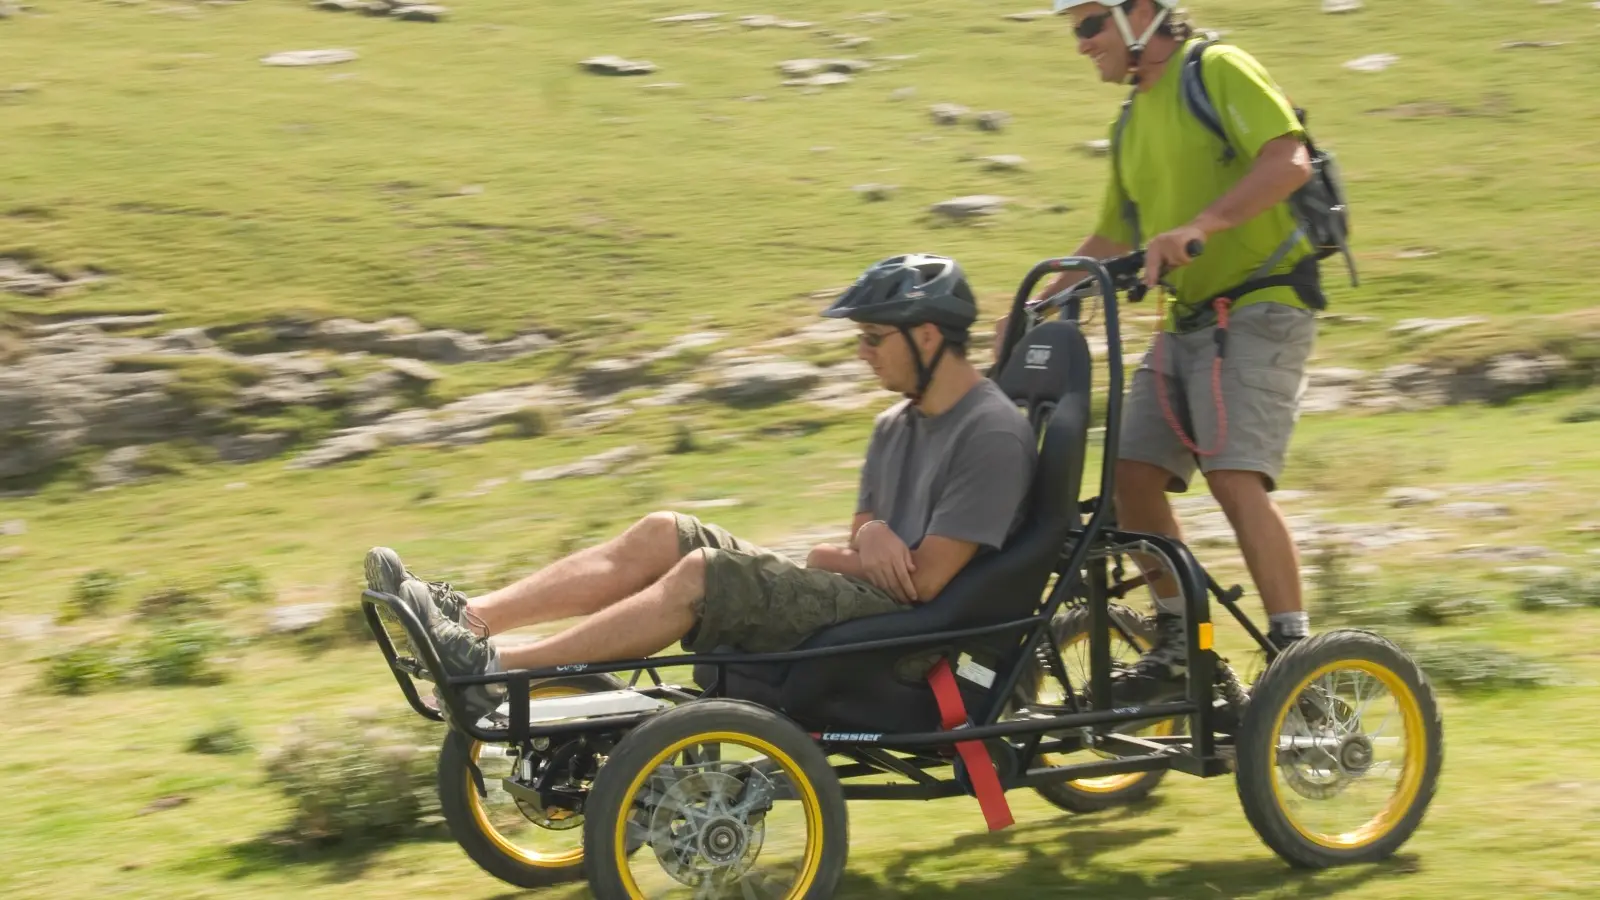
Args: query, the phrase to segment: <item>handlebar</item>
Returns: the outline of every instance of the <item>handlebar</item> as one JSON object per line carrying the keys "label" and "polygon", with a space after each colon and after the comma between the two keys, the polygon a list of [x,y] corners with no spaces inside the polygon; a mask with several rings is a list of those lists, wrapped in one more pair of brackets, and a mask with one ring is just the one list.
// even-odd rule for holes
{"label": "handlebar", "polygon": [[[1141,250],[1123,256],[1110,258],[1100,261],[1112,281],[1112,290],[1116,292],[1131,292],[1130,302],[1142,301],[1145,291],[1140,274],[1145,267],[1146,251]],[[1094,293],[1094,278],[1076,284],[1065,291],[1025,303],[1025,310],[1034,313],[1043,313],[1063,306],[1070,302],[1090,296]],[[1204,252],[1205,244],[1202,240],[1193,239],[1184,247],[1191,258],[1199,256]]]}

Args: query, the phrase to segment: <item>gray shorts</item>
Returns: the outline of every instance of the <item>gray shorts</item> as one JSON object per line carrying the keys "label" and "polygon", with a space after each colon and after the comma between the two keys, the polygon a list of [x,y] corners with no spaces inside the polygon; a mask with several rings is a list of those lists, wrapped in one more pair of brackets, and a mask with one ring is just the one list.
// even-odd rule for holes
{"label": "gray shorts", "polygon": [[702,550],[706,560],[704,597],[696,607],[696,622],[681,642],[686,652],[707,654],[723,646],[754,653],[777,652],[795,648],[811,634],[827,626],[865,616],[905,611],[910,609],[865,580],[799,565],[788,557],[738,538],[718,526],[707,524],[690,515],[677,514],[680,555]]}
{"label": "gray shorts", "polygon": [[[1221,404],[1226,427],[1222,446],[1217,445],[1219,418],[1213,371],[1216,350],[1214,326],[1184,334],[1163,333],[1158,377],[1154,344],[1133,375],[1124,408],[1118,456],[1159,466],[1173,475],[1169,491],[1186,492],[1195,471],[1242,470],[1263,473],[1271,490],[1276,490],[1306,384],[1306,366],[1315,338],[1315,319],[1312,311],[1277,303],[1261,301],[1231,314],[1221,374]],[[1157,378],[1164,377],[1167,407],[1195,447],[1215,454],[1198,456],[1186,447],[1169,422],[1157,391]]]}

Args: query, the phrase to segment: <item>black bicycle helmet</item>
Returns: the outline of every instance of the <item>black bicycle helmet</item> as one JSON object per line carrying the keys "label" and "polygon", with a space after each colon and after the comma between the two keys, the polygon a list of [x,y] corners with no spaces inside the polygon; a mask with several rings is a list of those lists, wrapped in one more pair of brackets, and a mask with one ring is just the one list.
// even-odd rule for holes
{"label": "black bicycle helmet", "polygon": [[[908,254],[886,258],[869,267],[822,315],[831,318],[845,318],[857,322],[896,326],[906,337],[918,375],[917,389],[906,396],[917,402],[932,380],[933,374],[949,343],[967,344],[969,328],[977,318],[976,299],[958,263],[948,257],[931,254]],[[942,340],[931,362],[925,362],[910,335],[910,329],[920,324],[935,324],[941,333]]]}
{"label": "black bicycle helmet", "polygon": [[937,325],[947,338],[964,343],[969,329],[977,317],[976,299],[959,264],[949,257],[930,254],[908,254],[886,258],[869,267],[835,303],[821,314],[825,317],[896,326],[913,326],[925,323]]}

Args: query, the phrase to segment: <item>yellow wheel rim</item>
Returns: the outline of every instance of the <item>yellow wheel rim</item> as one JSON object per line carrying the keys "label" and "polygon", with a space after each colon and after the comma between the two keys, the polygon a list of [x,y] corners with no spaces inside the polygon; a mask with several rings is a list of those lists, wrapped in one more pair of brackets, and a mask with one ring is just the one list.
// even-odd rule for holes
{"label": "yellow wheel rim", "polygon": [[[1331,662],[1319,668],[1301,680],[1291,693],[1289,701],[1277,712],[1271,733],[1275,745],[1282,740],[1286,721],[1307,687],[1338,670],[1348,670],[1372,677],[1394,697],[1400,725],[1403,730],[1405,747],[1400,759],[1401,771],[1393,793],[1378,812],[1356,827],[1330,832],[1311,827],[1293,811],[1295,789],[1281,771],[1277,750],[1273,750],[1272,786],[1274,800],[1290,825],[1304,838],[1322,847],[1343,851],[1358,850],[1379,841],[1395,829],[1417,799],[1424,777],[1427,760],[1425,723],[1420,703],[1414,691],[1398,674],[1375,662],[1357,659]],[[1351,724],[1361,724],[1372,697],[1362,703],[1358,690],[1358,703],[1352,707]],[[1394,714],[1385,714],[1376,731],[1381,734]]]}
{"label": "yellow wheel rim", "polygon": [[[548,853],[528,850],[516,844],[494,825],[484,802],[485,798],[479,797],[469,769],[461,774],[466,781],[466,795],[475,822],[480,831],[504,854],[527,865],[543,868],[564,868],[580,863],[585,855],[582,846],[564,852]],[[569,685],[534,686],[529,692],[530,700],[584,694],[585,690]],[[477,765],[484,744],[474,740],[469,749],[469,758]],[[575,829],[575,833],[581,833],[581,829]]]}
{"label": "yellow wheel rim", "polygon": [[755,736],[732,732],[707,732],[686,737],[672,743],[654,755],[637,773],[624,795],[624,804],[617,817],[613,843],[616,863],[624,887],[630,898],[644,898],[629,865],[627,828],[630,818],[628,811],[646,781],[657,769],[686,748],[699,744],[733,744],[753,750],[776,763],[789,778],[803,808],[806,831],[806,842],[801,871],[783,900],[794,900],[807,894],[820,871],[823,848],[821,802],[810,779],[795,760],[771,743]]}
{"label": "yellow wheel rim", "polygon": [[[1136,772],[1124,774],[1080,779],[1067,782],[1070,786],[1085,793],[1100,794],[1109,794],[1128,789],[1149,774]],[[1169,736],[1175,732],[1175,720],[1168,719],[1148,726],[1133,736]],[[1067,757],[1061,754],[1044,754],[1039,758],[1048,766],[1067,765]],[[1080,631],[1068,642],[1060,647],[1064,657],[1068,648],[1087,641],[1089,635],[1087,631]],[[1137,651],[1142,652],[1148,649],[1148,645],[1136,638],[1131,643]],[[1103,758],[1112,758],[1113,755],[1098,751],[1090,751]],[[1123,636],[1114,630],[1113,640]]]}

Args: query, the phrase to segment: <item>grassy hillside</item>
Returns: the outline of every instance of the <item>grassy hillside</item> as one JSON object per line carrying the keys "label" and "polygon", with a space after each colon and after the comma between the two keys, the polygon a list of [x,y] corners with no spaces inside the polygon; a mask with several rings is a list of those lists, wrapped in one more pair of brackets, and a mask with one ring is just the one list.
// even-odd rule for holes
{"label": "grassy hillside", "polygon": [[[46,0],[0,22],[0,111],[7,165],[0,187],[0,257],[91,283],[41,297],[0,291],[0,360],[6,325],[90,313],[165,313],[148,331],[293,318],[410,316],[426,327],[555,335],[556,349],[526,359],[440,367],[439,397],[561,377],[578,365],[713,329],[736,349],[806,324],[832,289],[881,256],[922,248],[959,258],[995,316],[1034,261],[1071,250],[1093,221],[1108,166],[1084,145],[1103,136],[1123,91],[1093,82],[1060,21],[1005,21],[1030,7],[908,0],[880,16],[838,1],[726,10],[717,30],[653,22],[692,8],[657,2],[539,3],[459,0],[440,24],[316,11],[300,0],[204,3]],[[401,703],[374,649],[327,629],[314,647],[267,632],[271,615],[297,603],[349,603],[366,546],[391,543],[421,570],[486,588],[662,507],[693,509],[757,541],[792,542],[845,525],[873,404],[851,412],[798,404],[746,410],[698,403],[476,446],[403,446],[329,469],[194,464],[173,455],[168,476],[103,492],[65,478],[0,500],[0,688],[11,732],[0,751],[0,842],[18,862],[0,866],[0,894],[10,897],[362,897],[424,892],[488,898],[507,894],[437,836],[365,852],[298,855],[269,840],[287,815],[257,756],[294,717]],[[1384,623],[1435,648],[1429,666],[1453,684],[1483,673],[1473,648],[1495,647],[1554,666],[1556,684],[1532,692],[1446,692],[1446,783],[1427,825],[1396,863],[1307,877],[1289,874],[1248,831],[1229,782],[1170,777],[1153,808],[1070,819],[1019,793],[1019,830],[988,837],[972,804],[855,804],[849,896],[1215,898],[1590,897],[1600,884],[1595,697],[1600,609],[1522,611],[1517,566],[1593,569],[1598,398],[1561,390],[1500,407],[1307,416],[1283,482],[1296,526],[1342,527],[1369,539],[1352,562],[1385,601],[1427,588],[1486,599],[1490,610],[1441,628]],[[1354,292],[1329,269],[1336,318],[1323,327],[1316,365],[1364,367],[1536,342],[1596,358],[1591,274],[1600,263],[1600,107],[1593,102],[1600,14],[1587,3],[1418,0],[1323,16],[1314,0],[1200,0],[1195,18],[1252,50],[1310,112],[1318,139],[1338,152],[1353,195],[1363,287]],[[140,609],[190,590],[230,641],[214,651],[219,683],[118,685],[76,696],[47,691],[52,656],[95,640],[139,640],[154,627]],[[784,86],[778,62],[811,57],[872,60],[850,83],[814,90]],[[1219,578],[1244,579],[1232,542],[1215,534],[1203,498],[1185,498],[1185,519]],[[640,458],[607,477],[525,482],[519,474],[633,445]],[[969,193],[1012,198],[997,216],[955,223],[929,213],[931,204]],[[60,623],[88,572],[114,572],[118,588],[100,613]],[[928,106],[945,102],[1011,114],[1001,132],[934,124]],[[190,738],[233,719],[251,748],[231,757],[185,752]],[[1484,323],[1424,339],[1389,332],[1403,318],[1478,315]],[[590,75],[577,62],[602,53],[653,61],[660,71],[639,78]],[[272,52],[354,49],[357,61],[300,69],[261,65]],[[760,12],[814,23],[810,29],[743,29],[735,18]],[[1385,494],[1394,487],[1441,490],[1440,501],[1396,508]],[[1345,61],[1383,52],[1400,58],[1384,72],[1350,71]],[[977,157],[1024,155],[1021,171],[989,171]],[[1449,511],[1451,501],[1503,505],[1486,519]],[[774,352],[844,358],[845,344]],[[897,186],[881,203],[853,190],[871,182]],[[872,38],[845,50],[824,32]],[[1500,48],[1505,41],[1558,41],[1562,46]]]}

